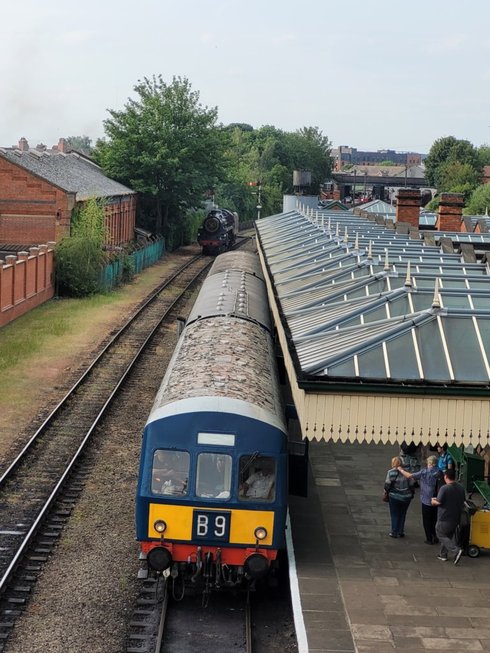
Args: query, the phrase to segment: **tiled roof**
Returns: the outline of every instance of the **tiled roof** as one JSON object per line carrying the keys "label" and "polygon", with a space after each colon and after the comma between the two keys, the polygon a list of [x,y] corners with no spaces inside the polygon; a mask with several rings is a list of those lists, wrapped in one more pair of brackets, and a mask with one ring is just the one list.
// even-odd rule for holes
{"label": "tiled roof", "polygon": [[105,197],[134,194],[133,190],[109,178],[104,174],[99,166],[90,160],[74,152],[66,153],[59,153],[43,152],[32,149],[24,151],[14,148],[0,148],[0,156],[25,169],[63,190],[70,193],[76,193],[76,201],[82,201],[92,197]]}

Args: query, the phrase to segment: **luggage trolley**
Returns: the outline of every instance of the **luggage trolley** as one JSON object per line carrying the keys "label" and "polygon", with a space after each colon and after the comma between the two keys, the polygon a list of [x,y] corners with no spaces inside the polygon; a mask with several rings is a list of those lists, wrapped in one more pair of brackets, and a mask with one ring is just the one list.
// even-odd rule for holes
{"label": "luggage trolley", "polygon": [[470,535],[467,553],[469,557],[474,558],[478,557],[480,553],[480,549],[490,549],[490,486],[486,481],[474,481],[474,486],[480,493],[486,502],[482,508],[477,510],[471,515],[470,522]]}

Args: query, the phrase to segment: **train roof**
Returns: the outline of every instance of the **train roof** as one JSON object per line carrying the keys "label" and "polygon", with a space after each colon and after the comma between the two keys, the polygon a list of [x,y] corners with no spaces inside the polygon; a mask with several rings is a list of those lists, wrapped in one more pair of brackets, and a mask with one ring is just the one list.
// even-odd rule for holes
{"label": "train roof", "polygon": [[282,404],[277,378],[274,350],[270,334],[257,324],[231,316],[219,316],[195,322],[187,326],[177,345],[175,352],[154,403],[148,422],[170,415],[183,412],[180,406],[184,404],[190,412],[203,411],[203,406],[218,407],[221,403],[217,399],[234,400],[221,402],[222,412],[229,412],[226,406],[243,406],[237,412],[247,414],[279,428],[284,428]]}
{"label": "train roof", "polygon": [[187,324],[214,316],[231,316],[256,322],[269,331],[272,326],[270,312],[265,292],[265,285],[262,280],[253,275],[233,269],[227,269],[207,277],[187,321]]}
{"label": "train roof", "polygon": [[264,281],[264,277],[257,254],[244,251],[234,250],[222,254],[218,256],[213,264],[209,273],[209,277],[215,274],[228,270],[238,270],[254,276]]}

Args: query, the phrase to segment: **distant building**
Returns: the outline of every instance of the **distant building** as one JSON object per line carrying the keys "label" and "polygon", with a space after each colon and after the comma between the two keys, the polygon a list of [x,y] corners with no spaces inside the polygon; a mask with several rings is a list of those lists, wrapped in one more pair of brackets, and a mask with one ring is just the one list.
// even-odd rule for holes
{"label": "distant building", "polygon": [[43,143],[31,149],[26,139],[22,137],[17,146],[0,148],[0,243],[16,243],[26,245],[34,245],[58,240],[70,234],[72,211],[92,197],[103,199],[105,206],[107,237],[106,241],[108,246],[119,246],[133,240],[136,214],[136,193],[132,190],[106,176],[95,162],[79,153],[68,152],[65,139],[60,139],[58,144],[49,150]]}
{"label": "distant building", "polygon": [[360,151],[349,146],[340,146],[332,150],[332,157],[334,161],[334,169],[338,171],[342,170],[345,165],[375,165],[385,161],[390,161],[397,165],[409,166],[420,165],[423,158],[423,154],[412,152],[399,152],[387,149],[374,152],[370,151]]}

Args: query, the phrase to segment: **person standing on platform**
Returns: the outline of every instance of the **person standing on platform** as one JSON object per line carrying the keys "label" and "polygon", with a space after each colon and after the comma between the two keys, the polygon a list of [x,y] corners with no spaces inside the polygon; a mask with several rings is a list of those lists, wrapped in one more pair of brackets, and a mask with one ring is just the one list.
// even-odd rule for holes
{"label": "person standing on platform", "polygon": [[423,525],[426,537],[425,544],[436,544],[438,541],[435,530],[437,518],[437,506],[432,505],[432,499],[435,495],[437,482],[440,473],[437,464],[437,457],[433,455],[427,458],[427,467],[414,473],[407,472],[403,467],[398,467],[398,471],[407,479],[414,481],[418,481],[420,485],[420,497],[422,512]]}
{"label": "person standing on platform", "polygon": [[437,450],[439,455],[438,462],[438,466],[439,470],[443,473],[448,469],[455,469],[454,461],[452,457],[447,450],[447,444],[441,445],[437,444]]}
{"label": "person standing on platform", "polygon": [[456,542],[455,534],[461,518],[465,500],[465,490],[460,484],[456,482],[456,474],[454,469],[448,469],[444,474],[445,485],[441,487],[436,497],[432,498],[432,505],[437,506],[438,510],[436,529],[436,533],[441,545],[440,554],[437,556],[440,561],[447,561],[449,553],[454,556],[454,565],[458,564],[462,554],[462,550]]}
{"label": "person standing on platform", "polygon": [[389,505],[391,521],[391,529],[389,536],[394,538],[405,537],[404,529],[406,514],[414,493],[413,490],[413,483],[397,470],[401,465],[401,459],[397,456],[392,459],[391,463],[392,467],[387,473],[385,480],[384,489],[388,492],[389,498]]}

